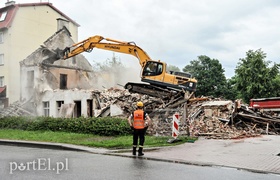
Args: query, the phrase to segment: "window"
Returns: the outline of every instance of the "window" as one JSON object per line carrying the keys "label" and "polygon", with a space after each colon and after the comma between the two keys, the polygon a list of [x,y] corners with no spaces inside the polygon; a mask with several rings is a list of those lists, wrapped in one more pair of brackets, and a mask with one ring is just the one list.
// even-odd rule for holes
{"label": "window", "polygon": [[2,32],[0,32],[0,43],[3,43],[4,41],[4,33]]}
{"label": "window", "polygon": [[157,75],[161,74],[162,73],[163,65],[162,64],[158,64]]}
{"label": "window", "polygon": [[55,102],[57,103],[57,111],[59,114],[62,104],[64,104],[64,101],[59,101]]}
{"label": "window", "polygon": [[7,13],[7,11],[3,12],[0,14],[0,22],[5,20]]}
{"label": "window", "polygon": [[60,89],[67,89],[67,74],[60,74]]}
{"label": "window", "polygon": [[0,65],[4,65],[4,54],[0,54]]}
{"label": "window", "polygon": [[44,116],[47,116],[45,117],[49,116],[49,102],[43,102],[43,104]]}
{"label": "window", "polygon": [[159,62],[148,61],[145,66],[143,72],[143,76],[156,76],[162,74],[163,70],[163,64]]}
{"label": "window", "polygon": [[3,87],[4,85],[4,76],[0,76],[0,87]]}

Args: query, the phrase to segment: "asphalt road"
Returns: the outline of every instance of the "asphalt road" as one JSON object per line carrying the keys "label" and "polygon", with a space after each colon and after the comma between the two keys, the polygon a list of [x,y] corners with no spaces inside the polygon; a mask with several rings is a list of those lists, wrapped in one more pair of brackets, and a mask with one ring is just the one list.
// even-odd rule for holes
{"label": "asphalt road", "polygon": [[160,179],[164,180],[177,179],[216,180],[244,180],[279,180],[280,176],[273,174],[261,174],[229,168],[211,167],[196,166],[156,161],[147,160],[139,158],[130,158],[96,154],[75,151],[46,149],[12,146],[0,145],[0,169],[1,179],[19,179],[23,180],[52,179],[77,179],[81,180],[92,179],[112,179],[116,180],[121,179],[131,180],[146,179]]}

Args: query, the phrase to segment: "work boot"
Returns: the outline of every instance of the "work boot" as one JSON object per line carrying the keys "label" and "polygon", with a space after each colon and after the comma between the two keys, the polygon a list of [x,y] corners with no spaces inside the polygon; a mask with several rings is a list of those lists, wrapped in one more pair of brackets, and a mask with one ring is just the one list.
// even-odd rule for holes
{"label": "work boot", "polygon": [[141,147],[139,147],[138,152],[138,156],[143,156],[145,154],[141,151],[143,151],[143,148]]}
{"label": "work boot", "polygon": [[136,155],[136,147],[133,147],[133,151],[132,154],[135,155]]}

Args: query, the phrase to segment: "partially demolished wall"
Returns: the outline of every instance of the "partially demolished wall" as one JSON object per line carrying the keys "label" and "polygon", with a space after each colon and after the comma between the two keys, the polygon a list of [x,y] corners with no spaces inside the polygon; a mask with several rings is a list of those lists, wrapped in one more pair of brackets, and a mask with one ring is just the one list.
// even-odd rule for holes
{"label": "partially demolished wall", "polygon": [[[0,112],[0,116],[16,116],[29,115],[40,116],[44,115],[44,110],[43,103],[48,101],[48,116],[59,117],[76,117],[83,116],[87,117],[92,116],[96,117],[117,116],[126,119],[135,109],[135,102],[142,101],[145,105],[145,109],[149,114],[152,119],[152,123],[148,130],[148,134],[162,136],[170,136],[172,132],[172,121],[174,113],[179,113],[180,117],[179,131],[181,135],[204,136],[210,138],[220,138],[227,139],[249,137],[264,134],[279,134],[280,130],[280,121],[279,117],[272,117],[263,113],[259,113],[249,110],[246,105],[241,105],[234,102],[221,99],[214,99],[206,97],[187,99],[180,97],[175,97],[169,100],[164,100],[146,95],[128,92],[127,90],[113,88],[100,91],[96,90],[96,77],[89,62],[81,55],[76,56],[67,60],[54,61],[57,59],[56,54],[57,50],[73,44],[68,29],[64,28],[52,36],[40,47],[24,60],[21,63],[21,102],[4,109]],[[67,75],[67,81],[63,81],[60,75]]]}
{"label": "partially demolished wall", "polygon": [[[131,93],[126,90],[111,88],[103,91],[91,90],[86,90],[84,96],[86,100],[92,98],[94,104],[92,109],[94,117],[115,116],[125,119],[136,109],[135,103],[138,101],[142,101],[145,105],[145,109],[149,114],[152,120],[152,123],[148,130],[148,134],[159,136],[171,136],[172,130],[172,121],[174,113],[179,113],[181,118],[180,119],[179,129],[180,135],[203,136],[207,138],[226,139],[232,139],[258,136],[262,134],[280,134],[280,118],[276,116],[271,116],[259,112],[255,112],[249,109],[246,105],[242,104],[236,105],[236,102],[221,100],[223,99],[213,99],[205,97],[201,98],[193,98],[186,102],[179,104],[177,100],[170,104],[170,102],[161,100],[161,99],[135,93]],[[53,93],[49,90],[48,95],[52,96]],[[77,91],[78,95],[80,92],[78,89]],[[60,96],[59,92],[56,96]],[[12,112],[16,112],[15,108]],[[81,105],[86,107],[86,104]]]}

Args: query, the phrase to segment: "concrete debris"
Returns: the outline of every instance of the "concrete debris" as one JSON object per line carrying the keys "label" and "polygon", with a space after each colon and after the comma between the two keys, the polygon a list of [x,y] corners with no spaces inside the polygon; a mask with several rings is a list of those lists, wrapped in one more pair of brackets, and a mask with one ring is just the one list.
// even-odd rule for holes
{"label": "concrete debris", "polygon": [[[95,117],[99,117],[114,116],[126,119],[136,108],[135,104],[137,101],[141,101],[145,104],[145,109],[149,114],[152,120],[152,123],[148,130],[148,134],[158,136],[171,136],[173,115],[178,112],[180,116],[179,131],[180,135],[203,136],[207,138],[222,139],[231,139],[260,136],[262,134],[280,134],[280,116],[272,116],[269,114],[264,114],[267,112],[257,112],[250,110],[246,104],[243,104],[238,100],[234,102],[227,100],[207,97],[191,98],[186,100],[183,97],[169,100],[164,100],[146,95],[131,93],[126,90],[112,88],[101,91],[95,90],[90,91],[94,100],[94,108],[92,110]],[[13,104],[7,109],[0,111],[0,117],[7,116],[7,115],[11,116],[34,115],[23,108],[23,104],[17,103],[18,104]],[[75,104],[62,104],[60,111],[60,117],[72,117],[73,111]]]}
{"label": "concrete debris", "polygon": [[24,103],[17,101],[16,101],[6,108],[0,109],[0,118],[8,116],[36,116],[26,108],[24,107],[25,103]]}
{"label": "concrete debris", "polygon": [[149,114],[153,121],[152,125],[151,125],[147,132],[152,135],[165,136],[170,136],[172,131],[172,115],[177,112],[181,115],[180,124],[180,135],[205,136],[206,138],[223,139],[232,139],[258,136],[262,134],[280,134],[280,119],[273,117],[260,117],[264,116],[253,111],[249,111],[247,106],[239,103],[221,99],[215,99],[207,97],[194,98],[187,100],[182,99],[170,100],[170,101],[152,97],[146,95],[134,94],[130,93],[125,90],[113,89],[113,88],[104,91],[100,93],[100,106],[107,110],[100,113],[98,116],[102,117],[110,115],[108,110],[111,104],[115,104],[122,109],[123,113],[119,117],[127,118],[131,112],[135,109],[135,102],[142,101],[145,105],[145,109]]}
{"label": "concrete debris", "polygon": [[73,116],[73,114],[75,105],[74,103],[71,103],[67,104],[62,104],[59,112],[59,117],[68,118],[74,117]]}
{"label": "concrete debris", "polygon": [[124,114],[123,113],[122,109],[120,109],[122,108],[117,105],[113,104],[111,105],[110,106],[110,115],[112,116],[116,116]]}

